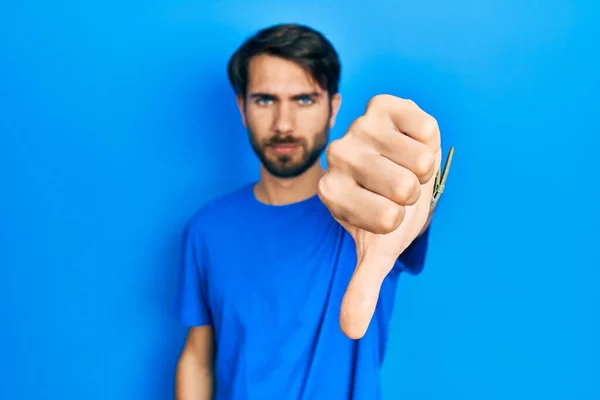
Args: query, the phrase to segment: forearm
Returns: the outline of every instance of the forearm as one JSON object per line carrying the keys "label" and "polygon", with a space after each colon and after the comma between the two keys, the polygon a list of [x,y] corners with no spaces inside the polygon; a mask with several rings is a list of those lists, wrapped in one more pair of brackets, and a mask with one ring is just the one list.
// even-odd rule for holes
{"label": "forearm", "polygon": [[202,365],[193,354],[184,352],[178,362],[176,374],[176,400],[211,400],[213,393],[213,372],[211,367]]}

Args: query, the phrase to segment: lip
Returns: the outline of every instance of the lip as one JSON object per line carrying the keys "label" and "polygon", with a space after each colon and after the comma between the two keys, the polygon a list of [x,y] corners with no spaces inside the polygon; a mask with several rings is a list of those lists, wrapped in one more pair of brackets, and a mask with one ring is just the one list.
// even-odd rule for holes
{"label": "lip", "polygon": [[298,148],[298,144],[291,144],[287,143],[285,144],[278,144],[270,145],[270,146],[275,153],[280,154],[289,154],[293,152]]}

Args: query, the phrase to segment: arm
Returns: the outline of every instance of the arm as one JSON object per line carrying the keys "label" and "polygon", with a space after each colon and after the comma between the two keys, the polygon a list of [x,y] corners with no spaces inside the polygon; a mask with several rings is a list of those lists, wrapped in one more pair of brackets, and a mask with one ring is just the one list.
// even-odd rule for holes
{"label": "arm", "polygon": [[187,226],[184,233],[181,266],[175,306],[175,315],[184,326],[188,327],[188,332],[185,344],[178,362],[175,375],[175,400],[208,400],[212,398],[214,389],[213,384],[213,366],[214,340],[213,327],[209,300],[206,293],[206,270],[209,265],[203,237],[198,221],[194,221]]}
{"label": "arm", "polygon": [[208,326],[190,328],[185,344],[177,365],[176,376],[176,389],[175,400],[211,400],[213,393],[213,334],[212,327]]}

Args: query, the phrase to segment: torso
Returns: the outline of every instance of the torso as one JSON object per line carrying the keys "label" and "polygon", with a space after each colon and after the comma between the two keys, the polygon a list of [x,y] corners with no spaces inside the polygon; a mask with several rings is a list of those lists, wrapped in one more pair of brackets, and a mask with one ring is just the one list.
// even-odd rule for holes
{"label": "torso", "polygon": [[216,399],[280,399],[375,400],[379,398],[379,371],[385,351],[398,274],[391,274],[384,283],[377,310],[366,335],[358,341],[348,339],[339,328],[339,316],[341,300],[356,263],[354,240],[332,217],[317,196],[289,206],[267,206],[255,200],[249,186],[209,206],[203,213],[201,224],[206,251],[205,282],[206,303],[211,314],[216,343]]}

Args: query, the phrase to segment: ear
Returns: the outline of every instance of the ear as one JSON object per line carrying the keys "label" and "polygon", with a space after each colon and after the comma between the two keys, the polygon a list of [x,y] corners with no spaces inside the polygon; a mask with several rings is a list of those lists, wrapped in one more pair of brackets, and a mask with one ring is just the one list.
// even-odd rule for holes
{"label": "ear", "polygon": [[341,94],[337,93],[331,97],[331,114],[329,124],[330,128],[333,128],[335,124],[336,118],[341,105]]}
{"label": "ear", "polygon": [[238,94],[236,97],[238,107],[242,120],[244,127],[247,127],[247,124],[245,112],[245,100],[243,96],[244,95]]}

